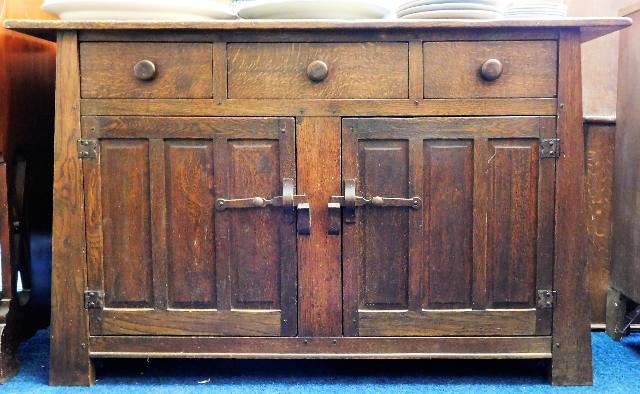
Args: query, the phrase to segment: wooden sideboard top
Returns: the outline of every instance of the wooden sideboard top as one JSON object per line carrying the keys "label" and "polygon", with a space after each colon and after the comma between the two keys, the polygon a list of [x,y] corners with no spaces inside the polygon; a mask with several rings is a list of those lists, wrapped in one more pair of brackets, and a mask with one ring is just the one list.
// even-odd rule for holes
{"label": "wooden sideboard top", "polygon": [[514,19],[484,20],[473,21],[469,20],[383,20],[337,21],[333,20],[317,21],[301,20],[297,21],[269,20],[244,20],[203,22],[123,21],[72,21],[50,20],[7,20],[3,23],[5,27],[50,40],[55,42],[57,30],[218,30],[321,30],[397,30],[462,29],[547,29],[580,28],[582,43],[624,28],[633,24],[631,19],[622,17],[600,18],[582,18],[568,18],[537,20]]}

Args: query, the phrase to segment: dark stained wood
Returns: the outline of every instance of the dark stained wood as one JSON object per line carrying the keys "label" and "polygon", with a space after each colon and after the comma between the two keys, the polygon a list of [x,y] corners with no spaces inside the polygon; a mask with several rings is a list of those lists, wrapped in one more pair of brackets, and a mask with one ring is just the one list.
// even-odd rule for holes
{"label": "dark stained wood", "polygon": [[165,311],[151,310],[125,310],[111,309],[98,314],[92,314],[91,323],[92,335],[156,335],[189,336],[205,335],[220,336],[279,336],[281,332],[281,311],[268,310],[240,311],[221,311],[214,313],[203,313],[199,310],[169,310]]}
{"label": "dark stained wood", "polygon": [[[105,308],[139,308],[150,307],[153,302],[153,278],[151,248],[149,178],[149,149],[148,142],[143,140],[104,140],[100,146],[101,196],[102,227],[103,239],[102,266],[103,278],[105,297]],[[125,199],[121,194],[124,189],[128,192]],[[90,265],[89,270],[95,269]]]}
{"label": "dark stained wood", "polygon": [[[83,98],[211,98],[213,93],[212,44],[140,43],[80,43],[81,67],[81,90]],[[155,72],[141,73],[140,62],[145,62],[148,68],[152,66]]]}
{"label": "dark stained wood", "polygon": [[262,99],[258,100],[246,99],[216,100],[149,100],[83,99],[81,105],[83,115],[126,115],[149,116],[303,116],[307,117],[316,116],[324,117],[345,115],[354,116],[470,116],[474,115],[485,116],[514,115],[555,115],[557,106],[555,98],[537,98],[535,99],[436,99],[396,100],[392,99],[378,100],[292,100]]}
{"label": "dark stained wood", "polygon": [[[383,43],[367,42],[365,43],[310,43],[306,44],[288,43],[263,43],[229,44],[227,48],[228,54],[228,96],[233,99],[249,99],[322,98],[327,99],[408,98],[408,43]],[[327,68],[327,75],[323,78],[316,80],[309,73],[309,67],[315,62],[322,62]]]}
{"label": "dark stained wood", "polygon": [[58,55],[56,93],[56,112],[54,182],[54,201],[52,260],[52,308],[49,383],[53,385],[89,385],[94,383],[94,369],[89,357],[88,339],[89,333],[88,312],[84,309],[83,294],[86,287],[87,273],[85,249],[85,221],[82,167],[77,155],[77,140],[81,137],[79,105],[80,93],[80,74],[77,37],[76,32],[61,32],[58,41]]}
{"label": "dark stained wood", "polygon": [[[424,42],[424,94],[425,98],[538,97],[556,97],[557,88],[557,41],[535,41],[525,42],[503,41],[489,41],[487,42]],[[487,81],[481,73],[486,61],[493,59],[501,61],[503,71],[499,77],[492,81]]]}
{"label": "dark stained wood", "polygon": [[586,191],[588,244],[587,251],[588,289],[591,307],[591,325],[601,325],[605,323],[606,295],[609,284],[609,274],[611,262],[612,229],[613,178],[615,135],[615,120],[604,121],[589,119],[585,120],[586,159]]}
{"label": "dark stained wood", "polygon": [[[34,286],[32,279],[30,232],[37,226],[51,226],[53,169],[53,118],[55,79],[55,44],[5,29],[0,29],[0,114],[0,271],[2,278],[0,282],[0,385],[6,382],[18,372],[19,362],[16,355],[18,346],[33,335],[36,331],[49,325],[48,307],[40,298],[40,289]],[[27,16],[25,9],[34,6],[34,0],[16,2],[7,0],[1,5],[0,20],[8,17]],[[19,276],[22,288],[14,285]]]}
{"label": "dark stained wood", "polygon": [[626,322],[625,319],[627,312],[628,301],[622,293],[614,288],[609,288],[607,292],[606,319],[606,331],[608,336],[617,341],[619,341],[623,336],[624,327]]}
{"label": "dark stained wood", "polygon": [[[166,280],[168,287],[168,306],[172,308],[216,308],[216,301],[215,244],[214,213],[213,144],[206,140],[170,140],[165,143],[166,183],[167,233],[175,236],[168,238],[167,261],[172,262],[168,267],[168,276]],[[190,198],[184,199],[185,194]]]}
{"label": "dark stained wood", "polygon": [[[261,118],[85,118],[83,122],[83,138],[96,138],[99,143],[99,158],[83,160],[88,181],[86,185],[88,249],[90,260],[90,289],[105,291],[105,309],[91,310],[91,334],[96,335],[125,334],[174,335],[294,335],[296,331],[296,269],[295,222],[279,208],[215,211],[216,198],[274,197],[282,194],[282,178],[295,178],[295,136],[293,119]],[[125,199],[122,190],[128,190]]]}
{"label": "dark stained wood", "polygon": [[341,191],[341,177],[339,165],[341,156],[341,123],[339,118],[299,118],[296,131],[298,191],[307,195],[311,204],[312,218],[310,235],[298,237],[298,282],[299,310],[298,331],[299,336],[340,336],[342,332],[342,294],[339,287],[342,282],[341,249],[340,237],[328,235],[328,214],[327,203],[332,195],[339,195]]}
{"label": "dark stained wood", "polygon": [[[552,383],[556,385],[590,385],[592,380],[591,339],[589,325],[589,305],[586,301],[585,260],[586,236],[584,214],[584,138],[583,134],[580,62],[580,37],[578,29],[562,33],[559,45],[559,92],[558,136],[562,142],[562,152],[557,164],[556,206],[555,239],[554,287],[557,292],[557,299],[553,319],[553,340]],[[586,302],[575,302],[580,299]]]}
{"label": "dark stained wood", "polygon": [[364,337],[371,336],[527,336],[536,334],[536,312],[532,309],[523,309],[514,311],[506,310],[474,311],[470,310],[456,311],[438,310],[434,311],[381,313],[377,312],[360,312],[359,317],[359,334]]}
{"label": "dark stained wood", "polygon": [[[186,25],[176,24],[77,24],[84,45],[152,48],[155,44],[179,47],[207,47],[207,98],[186,97],[165,88],[166,97],[74,98],[70,103],[80,105],[83,138],[98,140],[100,151],[94,165],[84,158],[87,181],[87,204],[87,245],[89,261],[109,262],[111,272],[89,273],[89,280],[127,306],[91,309],[91,356],[340,358],[546,358],[553,356],[553,379],[555,384],[581,384],[590,382],[589,341],[584,311],[583,274],[583,140],[580,128],[579,59],[580,23],[615,30],[628,20],[560,20],[532,25],[530,21],[460,22],[451,21],[383,22],[235,22]],[[311,208],[311,232],[296,230],[296,214],[277,206],[241,208],[217,204],[217,199],[268,199],[285,194],[290,178],[299,194],[305,194]],[[347,211],[330,236],[327,204],[330,196],[344,194],[344,206],[351,201],[340,182],[354,180],[358,200],[353,224]],[[129,247],[136,261],[128,268],[117,267],[123,253],[114,251],[114,244],[125,244],[123,228],[136,230],[136,244]],[[559,160],[540,158],[541,138],[560,137],[563,155]],[[481,67],[491,58],[500,60],[504,72],[492,83],[481,78]],[[555,289],[558,303],[548,309],[537,304],[537,292]],[[125,189],[125,183],[135,190],[121,204],[111,194]],[[113,161],[113,147],[133,153]],[[132,274],[123,281],[107,280],[127,270]],[[119,85],[115,94],[129,94]],[[135,275],[147,275],[134,284]]]}
{"label": "dark stained wood", "polygon": [[504,19],[475,21],[471,20],[389,20],[367,21],[283,21],[253,20],[194,22],[144,22],[110,21],[87,22],[81,21],[8,20],[4,22],[5,27],[51,39],[55,38],[52,32],[58,30],[125,30],[170,31],[193,30],[199,31],[208,30],[245,30],[262,32],[272,30],[297,29],[315,31],[347,30],[351,31],[400,30],[447,30],[452,29],[463,30],[483,30],[487,31],[505,29],[552,29],[577,28],[581,33],[581,38],[583,42],[599,37],[624,28],[632,24],[629,18],[562,18],[560,19],[528,20],[514,20]]}
{"label": "dark stained wood", "polygon": [[[550,334],[550,314],[536,310],[536,291],[539,285],[548,284],[551,266],[547,243],[554,207],[552,201],[554,176],[542,179],[539,174],[549,175],[549,166],[540,171],[538,139],[555,133],[554,118],[510,118],[475,118],[345,119],[343,126],[343,180],[356,179],[356,195],[407,198],[417,195],[424,201],[421,209],[370,207],[356,208],[356,224],[343,223],[343,255],[345,318],[345,334],[354,336],[449,335],[517,335]],[[474,158],[474,144],[477,140],[479,154]],[[473,327],[462,322],[467,319],[477,322]],[[481,252],[473,253],[474,239]],[[541,274],[540,283],[535,280],[539,270]],[[474,183],[480,190],[474,195]],[[479,223],[474,227],[474,214]],[[475,177],[474,170],[482,171]]]}
{"label": "dark stained wood", "polygon": [[[637,101],[640,96],[640,83],[635,75],[640,61],[636,48],[638,47],[638,29],[637,24],[620,36],[619,82],[618,93],[618,118],[615,143],[614,188],[613,194],[614,198],[612,260],[610,280],[610,286],[624,295],[627,299],[640,304],[640,262],[638,258],[640,249],[640,225],[638,212],[639,208],[638,193],[638,171],[640,139],[638,133],[638,114],[635,110]],[[630,15],[637,22],[640,17],[640,12],[636,11]]]}
{"label": "dark stained wood", "polygon": [[488,301],[492,308],[515,307],[534,307],[537,242],[530,241],[537,240],[538,160],[539,153],[538,142],[534,140],[503,139],[489,141],[490,162],[489,167],[489,179],[492,195],[489,201],[489,209],[487,278],[488,282]]}
{"label": "dark stained wood", "polygon": [[424,237],[424,277],[426,281],[422,294],[421,307],[431,309],[470,308],[472,298],[473,237],[473,140],[426,140],[424,144],[424,192],[424,224],[426,233]]}
{"label": "dark stained wood", "polygon": [[[114,337],[91,337],[92,357],[143,357],[150,352],[156,352],[157,357],[268,358],[375,358],[387,359],[410,358],[424,359],[451,358],[471,359],[498,358],[522,358],[543,359],[551,357],[550,337],[543,336],[531,337],[444,337],[422,338],[353,338],[337,337],[315,338],[231,338],[209,337],[144,337],[128,336]],[[180,348],[182,352],[175,351]]]}

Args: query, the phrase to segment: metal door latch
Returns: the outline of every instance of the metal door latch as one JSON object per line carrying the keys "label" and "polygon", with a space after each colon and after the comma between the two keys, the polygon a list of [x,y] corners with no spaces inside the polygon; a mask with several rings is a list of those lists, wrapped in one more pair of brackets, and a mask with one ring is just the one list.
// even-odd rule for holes
{"label": "metal door latch", "polygon": [[307,196],[303,194],[299,195],[295,194],[295,181],[291,178],[283,178],[282,182],[283,186],[283,192],[281,196],[277,196],[270,198],[258,197],[254,197],[234,199],[226,199],[220,198],[216,200],[216,210],[223,211],[230,209],[244,209],[274,207],[280,207],[284,209],[286,215],[290,216],[292,221],[297,211],[297,217],[298,233],[308,235],[311,230],[311,218],[310,207]]}
{"label": "metal door latch", "polygon": [[402,198],[375,196],[356,196],[356,179],[349,179],[344,181],[344,196],[332,196],[328,205],[330,218],[329,221],[330,226],[329,234],[335,235],[339,234],[340,222],[340,214],[344,213],[344,223],[355,223],[355,208],[365,206],[385,208],[386,207],[406,207],[414,209],[421,209],[423,204],[421,197]]}

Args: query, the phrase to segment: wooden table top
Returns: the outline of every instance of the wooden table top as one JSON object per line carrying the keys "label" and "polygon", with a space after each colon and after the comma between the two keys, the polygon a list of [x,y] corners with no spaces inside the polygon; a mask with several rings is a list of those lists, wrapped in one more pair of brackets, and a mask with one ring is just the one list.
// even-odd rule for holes
{"label": "wooden table top", "polygon": [[585,42],[632,25],[632,19],[622,17],[600,18],[581,18],[535,19],[459,20],[360,20],[356,21],[328,20],[243,20],[192,22],[158,21],[73,21],[51,20],[4,20],[4,27],[53,41],[55,41],[57,30],[219,30],[361,30],[418,30],[441,29],[541,29],[580,28],[582,35],[582,41]]}

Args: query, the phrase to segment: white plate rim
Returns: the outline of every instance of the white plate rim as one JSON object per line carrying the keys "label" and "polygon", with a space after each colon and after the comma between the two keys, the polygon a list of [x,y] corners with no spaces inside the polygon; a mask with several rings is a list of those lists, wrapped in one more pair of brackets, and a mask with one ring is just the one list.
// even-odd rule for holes
{"label": "white plate rim", "polygon": [[499,0],[412,0],[396,6],[397,10],[401,10],[417,6],[424,5],[432,5],[446,3],[471,3],[491,5],[498,7],[500,2]]}
{"label": "white plate rim", "polygon": [[[356,19],[360,18],[375,19],[382,19],[393,13],[391,9],[379,3],[367,0],[269,0],[258,2],[249,2],[244,5],[240,5],[237,11],[238,16],[244,19],[256,20],[259,19],[300,19],[299,17],[293,18],[281,14],[283,12],[276,9],[280,7],[290,8],[298,6],[307,7],[316,7],[319,5],[327,9],[332,8],[336,14],[335,18],[309,16],[303,19]],[[364,7],[368,11],[354,11],[349,17],[344,9],[350,6],[355,6]]]}
{"label": "white plate rim", "polygon": [[405,15],[400,19],[490,19],[490,20],[502,18],[502,14],[496,12],[477,10],[442,10],[438,11],[428,11]]}
{"label": "white plate rim", "polygon": [[398,16],[402,16],[407,14],[419,12],[423,11],[440,10],[483,10],[487,11],[500,12],[500,8],[492,6],[478,3],[439,3],[441,4],[421,5],[407,8],[402,10],[398,10],[397,13]]}
{"label": "white plate rim", "polygon": [[161,14],[163,13],[190,14],[203,17],[220,17],[225,16],[229,18],[237,18],[230,7],[212,1],[204,0],[182,0],[179,4],[171,0],[46,0],[42,5],[42,9],[46,12],[58,15],[70,12],[121,12],[130,11],[143,13],[145,12]]}

